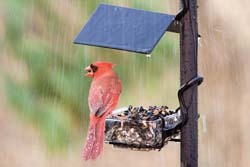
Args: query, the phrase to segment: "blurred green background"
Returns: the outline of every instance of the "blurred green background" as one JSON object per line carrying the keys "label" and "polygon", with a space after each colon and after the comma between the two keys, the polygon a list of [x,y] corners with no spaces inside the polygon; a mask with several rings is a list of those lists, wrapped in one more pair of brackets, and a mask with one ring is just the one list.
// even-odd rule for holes
{"label": "blurred green background", "polygon": [[[154,52],[152,60],[148,59],[143,55],[105,49],[80,46],[73,45],[72,42],[84,23],[101,1],[77,1],[67,3],[60,1],[27,1],[11,0],[4,3],[6,7],[4,20],[6,33],[4,37],[4,42],[2,46],[3,51],[17,61],[23,64],[18,67],[25,77],[20,76],[20,81],[18,81],[7,73],[4,75],[5,79],[5,91],[8,100],[12,105],[16,107],[18,113],[27,121],[31,121],[39,130],[50,148],[61,148],[68,144],[72,144],[72,137],[82,132],[81,128],[83,124],[86,126],[88,118],[88,112],[87,99],[90,79],[84,77],[84,68],[93,61],[100,60],[113,61],[117,66],[116,70],[122,80],[124,91],[121,104],[128,105],[133,102],[131,95],[130,86],[143,84],[150,92],[156,87],[164,71],[168,68],[172,68],[177,69],[178,59],[178,38],[172,37],[173,41],[166,37],[162,40]],[[150,6],[144,5],[138,2],[131,3],[133,7],[145,7],[152,10]],[[175,85],[176,80],[170,82]],[[58,3],[65,3],[63,6]],[[174,49],[176,53],[173,57]],[[107,3],[110,1],[102,1]]]}
{"label": "blurred green background", "polygon": [[[97,60],[110,61],[118,65],[115,69],[123,84],[123,91],[120,99],[119,106],[136,105],[167,105],[171,108],[179,107],[176,94],[179,87],[179,35],[174,33],[166,33],[152,53],[152,58],[148,59],[145,55],[87,46],[73,45],[73,40],[97,6],[101,3],[106,3],[159,12],[176,14],[178,10],[178,1],[157,1],[95,0],[0,0],[0,9],[0,111],[0,166],[80,166],[84,165],[97,166],[179,166],[179,146],[175,143],[171,143],[160,152],[154,152],[143,153],[124,150],[114,149],[107,145],[103,154],[97,161],[87,164],[81,161],[81,151],[85,138],[89,112],[87,102],[88,91],[91,79],[84,77],[84,67]],[[243,5],[250,6],[247,2],[240,4],[232,3],[236,8],[230,13],[230,6],[214,1],[208,2],[200,2],[199,15],[200,22],[199,27],[202,39],[199,45],[199,66],[200,72],[205,78],[204,86],[200,86],[200,109],[199,132],[200,138],[199,159],[200,166],[244,166],[250,162],[244,157],[250,153],[249,144],[246,144],[249,138],[249,132],[244,131],[249,124],[246,118],[247,111],[245,103],[249,97],[245,90],[249,87],[248,65],[249,59],[246,55],[250,37],[246,28],[249,24],[244,16],[236,21],[245,25],[240,28],[241,32],[246,32],[244,43],[237,28],[229,23],[243,11],[240,10]],[[221,10],[220,6],[224,6],[226,10]],[[124,160],[129,164],[120,164]],[[220,126],[220,131],[215,130]]]}

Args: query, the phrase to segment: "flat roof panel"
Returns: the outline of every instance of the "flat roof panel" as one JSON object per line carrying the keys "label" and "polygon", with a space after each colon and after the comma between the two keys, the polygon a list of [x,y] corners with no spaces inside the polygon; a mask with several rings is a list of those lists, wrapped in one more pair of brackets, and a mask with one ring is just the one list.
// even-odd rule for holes
{"label": "flat roof panel", "polygon": [[158,42],[170,25],[174,20],[175,16],[173,15],[164,14],[135,9],[128,8],[109,5],[105,4],[100,4],[97,8],[91,17],[74,40],[74,44],[79,44],[96,46],[108,48],[117,49],[148,54],[151,53],[154,48]]}

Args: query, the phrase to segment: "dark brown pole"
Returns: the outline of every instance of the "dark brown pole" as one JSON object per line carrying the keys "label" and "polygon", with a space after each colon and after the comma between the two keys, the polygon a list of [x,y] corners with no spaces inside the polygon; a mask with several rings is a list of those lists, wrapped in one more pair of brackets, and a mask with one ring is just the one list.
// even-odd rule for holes
{"label": "dark brown pole", "polygon": [[[197,0],[187,0],[187,5],[188,11],[181,20],[181,24],[180,41],[180,78],[182,84],[197,76],[197,39],[198,35],[197,20]],[[188,122],[183,128],[181,132],[181,167],[198,167],[198,122],[197,99],[197,87],[193,87],[193,88],[189,90],[184,94],[184,98],[185,102],[188,107]]]}

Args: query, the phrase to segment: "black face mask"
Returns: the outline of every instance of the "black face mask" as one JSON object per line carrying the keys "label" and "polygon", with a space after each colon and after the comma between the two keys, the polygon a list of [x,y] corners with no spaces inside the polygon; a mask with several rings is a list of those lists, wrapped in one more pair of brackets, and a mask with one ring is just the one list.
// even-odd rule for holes
{"label": "black face mask", "polygon": [[92,63],[90,66],[90,67],[93,71],[94,74],[98,69],[98,67],[93,65]]}

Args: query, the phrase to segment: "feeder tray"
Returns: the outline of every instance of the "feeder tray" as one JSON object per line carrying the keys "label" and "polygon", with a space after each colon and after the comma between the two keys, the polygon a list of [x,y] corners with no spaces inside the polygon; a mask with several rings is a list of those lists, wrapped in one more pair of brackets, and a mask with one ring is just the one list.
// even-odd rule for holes
{"label": "feeder tray", "polygon": [[[172,133],[167,134],[166,131],[171,130],[181,124],[181,114],[179,109],[175,111],[169,110],[167,106],[163,106],[159,107],[155,106],[149,106],[148,108],[138,107],[134,107],[130,106],[127,108],[123,108],[118,110],[118,112],[114,111],[112,116],[106,119],[105,140],[110,143],[120,147],[132,146],[132,148],[142,150],[159,149],[163,146],[165,142],[170,141]],[[178,130],[176,130],[174,134],[178,134]]]}
{"label": "feeder tray", "polygon": [[176,141],[175,137],[178,135],[182,128],[185,124],[187,120],[187,107],[183,99],[183,95],[185,91],[194,86],[202,83],[203,79],[202,77],[196,77],[185,84],[179,89],[178,94],[179,101],[182,109],[180,111],[180,107],[175,110],[171,110],[166,106],[156,107],[158,106],[149,106],[148,108],[140,107],[135,107],[131,106],[119,109],[114,111],[112,115],[106,119],[105,126],[105,142],[112,144],[117,147],[124,148],[129,148],[134,150],[149,151],[147,150],[161,149],[167,142],[172,140]]}

